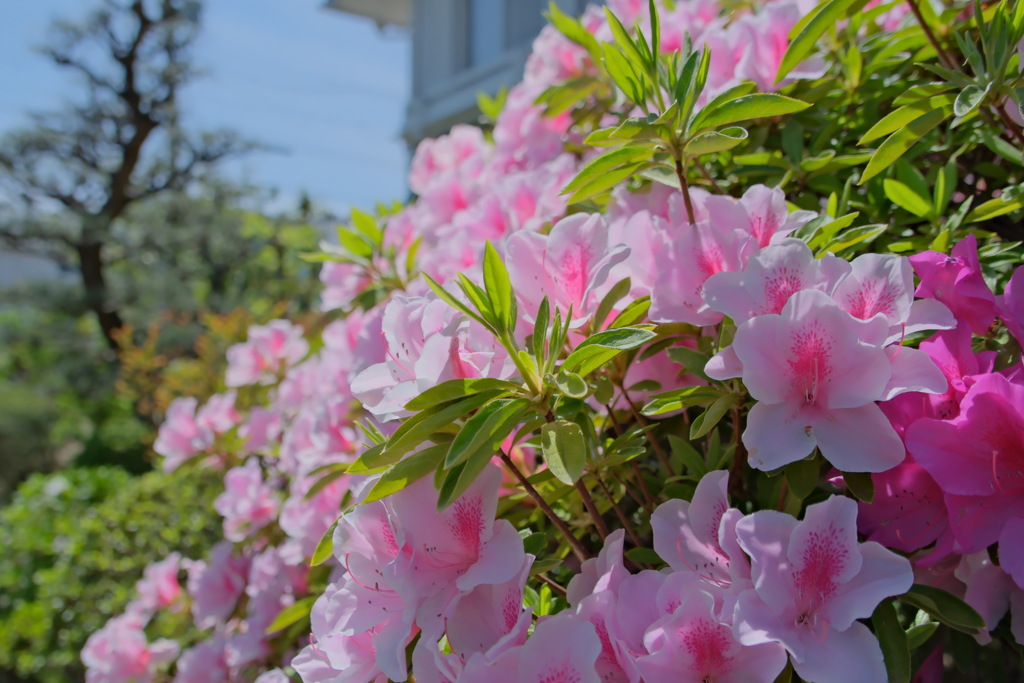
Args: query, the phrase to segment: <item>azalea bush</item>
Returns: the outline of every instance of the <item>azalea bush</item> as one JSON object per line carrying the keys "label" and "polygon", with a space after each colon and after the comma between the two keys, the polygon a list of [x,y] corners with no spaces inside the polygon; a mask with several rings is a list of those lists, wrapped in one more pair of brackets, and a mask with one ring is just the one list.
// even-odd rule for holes
{"label": "azalea bush", "polygon": [[[186,396],[171,403],[155,446],[165,469],[200,468],[222,472],[222,540],[206,558],[169,557],[147,570],[148,583],[126,610],[92,635],[82,653],[90,681],[431,682],[894,681],[1017,680],[1024,632],[1024,385],[1019,349],[1024,330],[1019,218],[1024,210],[1020,4],[773,0],[755,8],[707,0],[616,1],[572,19],[553,5],[518,86],[481,104],[487,127],[461,127],[418,146],[408,181],[418,199],[397,210],[357,211],[320,255],[326,325],[318,335],[284,320],[251,327],[248,340],[228,350],[224,390],[203,403]],[[174,638],[159,627],[167,613],[186,614],[202,635]]]}

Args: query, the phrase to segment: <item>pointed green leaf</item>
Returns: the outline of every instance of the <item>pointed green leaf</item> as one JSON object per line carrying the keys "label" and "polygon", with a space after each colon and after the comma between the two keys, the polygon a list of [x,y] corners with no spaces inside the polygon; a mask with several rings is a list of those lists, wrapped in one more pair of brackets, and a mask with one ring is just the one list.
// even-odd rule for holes
{"label": "pointed green leaf", "polygon": [[890,600],[883,600],[876,608],[871,618],[874,633],[881,646],[888,677],[888,683],[910,683],[912,669],[909,642],[906,634],[899,622],[896,610]]}
{"label": "pointed green leaf", "polygon": [[883,180],[885,194],[894,204],[922,218],[927,218],[933,215],[931,202],[918,194],[905,184],[899,181],[887,178]]}
{"label": "pointed green leaf", "polygon": [[504,390],[490,390],[477,393],[451,403],[438,405],[420,412],[406,419],[387,442],[381,456],[388,458],[394,458],[393,462],[397,462],[400,457],[430,437],[440,428],[448,426],[477,408],[505,394]]}
{"label": "pointed green leaf", "polygon": [[972,635],[980,629],[985,628],[986,624],[980,615],[966,603],[948,592],[931,586],[916,584],[908,592],[898,597],[901,601],[923,610],[939,621],[953,628]]}
{"label": "pointed green leaf", "polygon": [[649,330],[637,327],[623,327],[608,330],[594,334],[579,344],[566,359],[561,366],[562,371],[573,371],[584,377],[623,351],[629,350],[640,346],[653,338],[655,334]]}
{"label": "pointed green leaf", "polygon": [[755,93],[716,104],[712,102],[694,117],[691,129],[695,134],[705,130],[749,120],[773,117],[802,111],[811,106],[809,103],[774,93]]}
{"label": "pointed green leaf", "polygon": [[706,154],[716,153],[732,149],[741,144],[748,136],[748,132],[740,127],[731,127],[716,131],[705,132],[691,139],[684,148],[684,154],[690,157],[697,157]]}
{"label": "pointed green leaf", "polygon": [[723,391],[711,387],[699,386],[692,386],[666,392],[652,396],[650,401],[641,409],[641,414],[648,416],[655,416],[693,406],[712,402],[723,396]]}
{"label": "pointed green leaf", "polygon": [[496,399],[479,410],[465,422],[450,445],[444,460],[444,468],[450,468],[461,463],[482,449],[487,450],[492,457],[504,440],[517,426],[531,405],[529,401],[522,399]]}
{"label": "pointed green leaf", "polygon": [[384,473],[378,480],[362,502],[366,504],[383,498],[398,492],[434,471],[442,461],[449,447],[449,444],[438,444],[415,453],[398,462]]}
{"label": "pointed green leaf", "polygon": [[843,477],[847,489],[854,497],[863,502],[868,503],[872,503],[874,496],[874,483],[870,473],[860,472],[844,472]]}
{"label": "pointed green leaf", "polygon": [[336,528],[341,518],[340,516],[327,530],[322,536],[315,549],[309,564],[314,567],[322,564],[333,556],[333,536]]}
{"label": "pointed green leaf", "polygon": [[485,245],[485,252],[483,266],[483,272],[485,288],[494,310],[496,322],[500,321],[502,331],[513,332],[516,325],[518,313],[516,297],[505,265],[501,257],[494,248],[489,240]]}
{"label": "pointed green leaf", "polygon": [[869,142],[886,136],[902,128],[927,113],[940,109],[951,110],[956,98],[953,94],[946,94],[927,98],[910,103],[891,112],[876,123],[858,140],[858,145],[863,145]]}
{"label": "pointed green leaf", "polygon": [[784,468],[785,477],[791,493],[799,500],[804,500],[813,492],[819,481],[820,462],[816,457],[809,459],[802,459],[791,463]]}
{"label": "pointed green leaf", "polygon": [[947,119],[952,113],[952,109],[941,108],[930,111],[922,115],[894,133],[885,140],[874,153],[857,185],[862,185],[869,180],[883,171],[891,165],[922,137]]}
{"label": "pointed green leaf", "polygon": [[318,596],[312,595],[300,599],[283,609],[267,627],[265,631],[266,636],[282,630],[292,625],[309,618],[313,605]]}
{"label": "pointed green leaf", "polygon": [[472,378],[447,380],[428,389],[408,402],[405,406],[406,410],[419,411],[484,391],[499,390],[507,392],[521,390],[522,386],[518,384],[504,380],[489,378]]}
{"label": "pointed green leaf", "polygon": [[963,89],[958,95],[953,106],[954,115],[957,117],[963,117],[975,110],[981,103],[987,93],[987,89],[983,89],[976,85],[972,84]]}
{"label": "pointed green leaf", "polygon": [[714,428],[736,402],[738,398],[735,394],[727,394],[717,399],[700,415],[695,419],[691,425],[689,437],[692,441],[702,437]]}
{"label": "pointed green leaf", "polygon": [[818,7],[801,27],[798,23],[799,31],[791,41],[781,61],[774,83],[778,83],[798,65],[806,59],[814,49],[819,38],[828,30],[834,26],[851,11],[857,11],[864,6],[868,0],[829,0]]}

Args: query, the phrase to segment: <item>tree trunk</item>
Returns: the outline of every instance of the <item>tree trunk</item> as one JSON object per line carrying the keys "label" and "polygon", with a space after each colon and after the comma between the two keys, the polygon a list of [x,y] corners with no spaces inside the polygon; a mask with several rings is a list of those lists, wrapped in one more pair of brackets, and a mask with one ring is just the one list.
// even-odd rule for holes
{"label": "tree trunk", "polygon": [[87,307],[96,315],[102,333],[109,348],[119,356],[120,348],[115,334],[124,326],[121,317],[110,305],[104,271],[105,265],[102,256],[102,244],[98,242],[77,243],[76,250]]}

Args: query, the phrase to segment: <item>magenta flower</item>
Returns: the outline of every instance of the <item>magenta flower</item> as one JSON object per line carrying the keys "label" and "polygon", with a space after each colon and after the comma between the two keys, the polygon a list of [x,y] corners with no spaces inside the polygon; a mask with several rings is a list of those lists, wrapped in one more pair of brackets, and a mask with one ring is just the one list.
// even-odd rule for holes
{"label": "magenta flower", "polygon": [[1024,407],[1024,386],[997,374],[977,376],[963,399],[959,415],[949,420],[923,418],[909,426],[906,436],[907,448],[921,466],[934,478],[945,494],[952,530],[962,552],[975,552],[999,541],[1001,564],[1020,586],[1024,586],[1024,549],[1019,542],[1024,525]]}
{"label": "magenta flower", "polygon": [[1002,295],[997,298],[997,305],[998,313],[1004,324],[1021,345],[1024,346],[1024,267],[1017,267],[1006,286]]}
{"label": "magenta flower", "polygon": [[734,627],[741,643],[749,645],[778,641],[790,654],[796,672],[809,683],[855,683],[885,680],[886,672],[880,646],[867,627],[855,620],[870,616],[880,600],[906,592],[914,582],[910,562],[873,542],[857,543],[857,504],[850,499],[835,496],[807,508],[803,522],[778,511],[758,511],[740,521],[736,527],[739,543],[751,558],[753,588],[740,595],[735,609]]}
{"label": "magenta flower", "polygon": [[977,241],[974,235],[969,235],[954,246],[950,255],[929,251],[908,257],[920,280],[915,295],[924,298],[934,298],[948,306],[958,320],[965,322],[975,334],[986,334],[996,315],[996,299],[983,279],[977,251]]}
{"label": "magenta flower", "polygon": [[[779,315],[763,315],[750,319],[738,328],[733,346],[743,369],[743,383],[758,402],[750,411],[742,440],[748,451],[752,467],[769,471],[803,458],[818,447],[826,459],[843,471],[883,471],[898,464],[905,456],[902,441],[874,401],[893,396],[893,366],[883,344],[888,332],[888,323],[882,315],[862,322],[843,310],[825,293],[808,289],[792,296]],[[936,394],[946,388],[940,374],[932,367],[942,384],[932,389]],[[928,384],[928,377],[914,385]]]}

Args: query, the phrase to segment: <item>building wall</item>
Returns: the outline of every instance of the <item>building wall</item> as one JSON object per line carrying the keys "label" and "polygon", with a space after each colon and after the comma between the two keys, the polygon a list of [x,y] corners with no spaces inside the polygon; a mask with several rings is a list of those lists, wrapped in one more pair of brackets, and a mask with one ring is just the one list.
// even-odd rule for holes
{"label": "building wall", "polygon": [[[424,138],[444,134],[454,123],[471,122],[477,118],[476,97],[480,91],[493,95],[503,86],[511,86],[522,78],[523,68],[533,40],[544,25],[543,11],[547,6],[547,0],[413,0],[413,30],[413,86],[403,134],[411,147]],[[584,0],[556,0],[565,13],[579,15],[588,3]]]}

